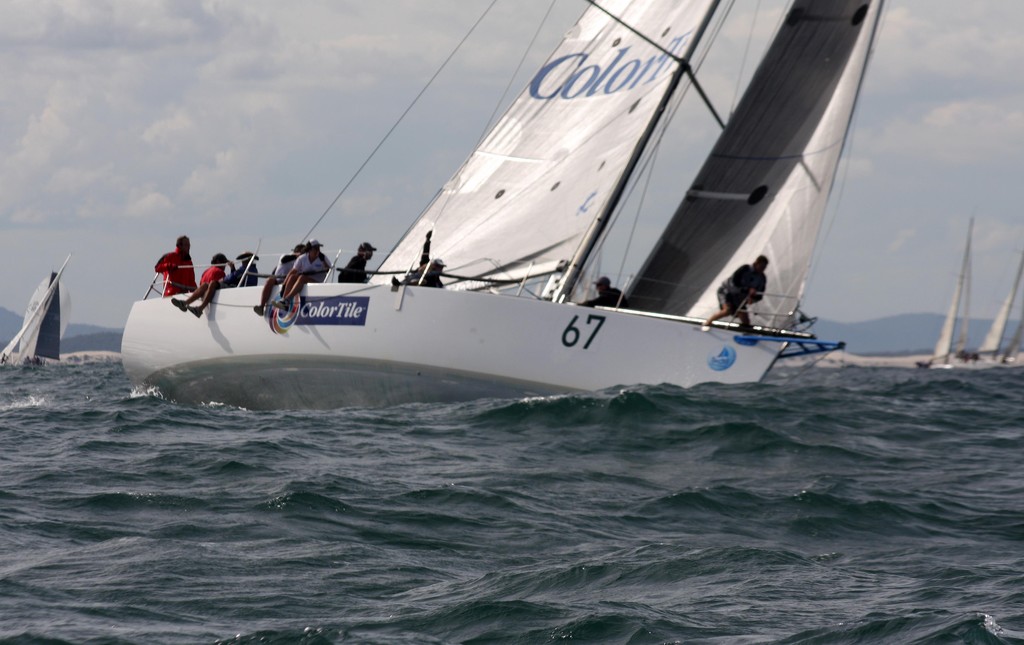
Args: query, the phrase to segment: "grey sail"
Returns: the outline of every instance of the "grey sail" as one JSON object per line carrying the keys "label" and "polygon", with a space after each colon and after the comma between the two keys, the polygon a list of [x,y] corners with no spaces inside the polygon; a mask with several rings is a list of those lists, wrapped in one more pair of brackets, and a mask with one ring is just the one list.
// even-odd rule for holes
{"label": "grey sail", "polygon": [[61,318],[60,303],[60,283],[53,284],[58,274],[51,273],[50,280],[53,290],[49,300],[39,328],[34,354],[37,357],[48,358],[56,360],[60,359]]}
{"label": "grey sail", "polygon": [[643,266],[628,295],[632,308],[676,315],[707,316],[718,308],[715,293],[720,282],[741,264],[748,263],[761,253],[770,257],[768,293],[759,307],[763,322],[783,326],[793,316],[804,287],[811,256],[870,51],[882,3],[859,0],[799,0],[794,3],[729,122],[664,233]]}
{"label": "grey sail", "polygon": [[67,290],[61,283],[61,277],[70,259],[70,254],[58,272],[53,272],[39,284],[28,304],[21,329],[0,353],[0,364],[6,364],[13,361],[22,362],[45,358],[60,360],[60,339],[66,329],[70,310],[70,300]]}

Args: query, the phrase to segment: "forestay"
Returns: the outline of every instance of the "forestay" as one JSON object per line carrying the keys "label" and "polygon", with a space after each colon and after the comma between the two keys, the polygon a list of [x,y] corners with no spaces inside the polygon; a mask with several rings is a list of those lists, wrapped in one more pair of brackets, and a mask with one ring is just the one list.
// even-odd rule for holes
{"label": "forestay", "polygon": [[[432,254],[447,261],[446,273],[479,278],[517,279],[549,273],[574,255],[593,220],[607,209],[611,197],[654,114],[678,63],[596,7],[589,8],[482,142],[382,264],[381,271],[404,271],[417,265],[426,233],[432,230]],[[677,57],[686,57],[714,2],[707,0],[664,2],[609,0],[600,6]],[[388,275],[377,275],[375,282],[389,281]]]}
{"label": "forestay", "polygon": [[785,328],[792,320],[804,288],[807,272],[862,78],[881,7],[881,0],[796,0],[733,115],[663,235],[645,263],[628,296],[633,308],[670,314],[705,317],[718,309],[716,289],[739,265],[752,262],[760,253],[770,257],[768,293],[755,310],[765,323]]}

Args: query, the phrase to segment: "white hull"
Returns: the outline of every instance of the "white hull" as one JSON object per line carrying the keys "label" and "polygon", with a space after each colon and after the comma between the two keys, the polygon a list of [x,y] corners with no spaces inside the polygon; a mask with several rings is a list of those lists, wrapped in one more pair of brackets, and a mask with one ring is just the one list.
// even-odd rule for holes
{"label": "white hull", "polygon": [[931,369],[980,370],[998,368],[1005,368],[1018,366],[1018,363],[1012,361],[1008,362],[1004,362],[987,359],[980,359],[976,361],[957,361],[950,363],[942,363],[932,364],[928,366]]}
{"label": "white hull", "polygon": [[251,308],[259,299],[260,287],[221,290],[201,320],[178,310],[166,299],[143,300],[134,304],[124,331],[121,355],[127,374],[135,385],[157,387],[165,397],[181,402],[218,402],[256,409],[287,408],[330,408],[349,405],[374,406],[423,401],[447,401],[599,390],[618,385],[667,383],[685,387],[707,382],[737,383],[761,381],[786,343],[766,342],[739,344],[737,331],[717,328],[701,333],[699,323],[507,296],[416,287],[393,290],[387,286],[326,284],[306,286],[304,313],[320,302],[321,325],[300,314],[285,334],[275,330],[270,316],[258,317]]}

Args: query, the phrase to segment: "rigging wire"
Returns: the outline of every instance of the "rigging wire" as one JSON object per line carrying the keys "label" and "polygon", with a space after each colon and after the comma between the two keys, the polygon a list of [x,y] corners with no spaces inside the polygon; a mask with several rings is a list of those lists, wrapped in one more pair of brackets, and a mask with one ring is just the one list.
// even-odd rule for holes
{"label": "rigging wire", "polygon": [[[819,233],[819,239],[812,257],[805,282],[804,293],[809,290],[817,275],[824,249],[838,218],[838,212],[843,200],[858,130],[858,125],[860,114],[859,106],[861,101],[856,101],[850,124],[850,129],[843,156],[843,166],[841,178],[836,181],[837,187],[834,197],[830,201],[830,206],[826,215],[822,233]],[[881,36],[888,16],[887,6],[883,5],[875,39],[872,41],[867,64],[869,65]]]}
{"label": "rigging wire", "polygon": [[[516,79],[521,71],[530,53],[534,47],[555,6],[555,0],[552,0],[533,35],[523,52],[501,95],[497,101],[478,138],[474,150],[479,148],[496,122],[496,117],[504,104]],[[444,212],[448,200],[444,200],[433,223],[437,224]],[[465,165],[456,172],[456,178],[461,173]]]}
{"label": "rigging wire", "polygon": [[734,89],[734,93],[729,112],[730,116],[734,113],[739,98],[741,86],[746,66],[749,59],[749,54],[751,45],[761,6],[761,0],[758,0],[750,26],[746,43],[741,61],[740,69],[736,81],[736,85]]}
{"label": "rigging wire", "polygon": [[[692,85],[687,85],[679,94],[666,116],[649,152],[640,166],[637,174],[645,177],[631,228],[629,232],[618,271],[618,277],[622,277],[631,248],[653,177],[653,169],[656,164],[662,141]],[[735,0],[729,0],[723,7],[709,37],[706,40],[707,44],[700,52],[695,63],[691,66],[694,74],[701,69],[734,6]],[[632,183],[629,190],[623,200],[623,204],[630,199],[640,182],[638,181]],[[619,216],[615,213],[609,225],[609,230]],[[601,246],[608,240],[606,236],[602,241]]]}
{"label": "rigging wire", "polygon": [[524,50],[522,55],[505,88],[501,96],[497,102],[478,140],[478,145],[482,143],[495,121],[495,118],[509,93],[515,80],[522,70],[530,51],[532,51],[544,27],[548,22],[555,5],[555,0],[551,1],[543,17],[539,23],[530,41]]}
{"label": "rigging wire", "polygon": [[406,108],[380,141],[362,163],[356,171],[302,239],[308,239],[347,190],[358,177],[387,141],[393,133],[438,77],[493,8],[499,0],[493,0],[480,16],[467,33],[451,52],[412,101]]}

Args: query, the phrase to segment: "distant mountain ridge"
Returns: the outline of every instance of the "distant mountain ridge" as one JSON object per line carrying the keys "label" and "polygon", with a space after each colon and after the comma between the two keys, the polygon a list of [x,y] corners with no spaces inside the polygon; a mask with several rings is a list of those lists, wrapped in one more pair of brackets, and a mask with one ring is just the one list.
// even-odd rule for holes
{"label": "distant mountain ridge", "polygon": [[[821,339],[845,341],[847,352],[862,355],[900,354],[930,354],[934,351],[945,317],[938,314],[903,314],[855,323],[842,323],[820,319],[811,331]],[[971,318],[968,322],[968,349],[974,349],[980,345],[992,324],[991,320]],[[1008,324],[1006,334],[1011,335],[1018,322],[1013,320]]]}
{"label": "distant mountain ridge", "polygon": [[[862,322],[848,323],[819,320],[812,330],[820,339],[846,341],[849,353],[864,355],[895,354],[930,354],[933,350],[944,320],[943,316],[936,314],[902,314]],[[62,351],[120,351],[120,340],[124,329],[107,328],[89,324],[70,323],[62,344]],[[0,344],[0,348],[21,329],[22,316],[0,306]],[[981,343],[991,324],[991,320],[973,319],[969,321],[969,347],[975,348]],[[1012,320],[1008,327],[1008,335],[1015,327],[1017,322]]]}

